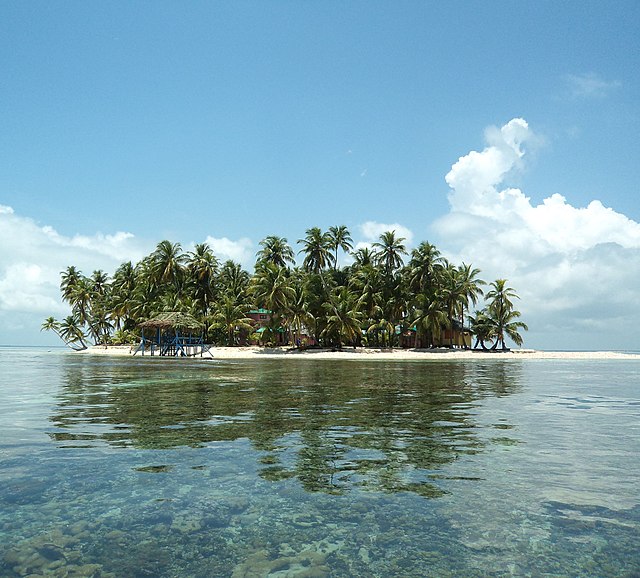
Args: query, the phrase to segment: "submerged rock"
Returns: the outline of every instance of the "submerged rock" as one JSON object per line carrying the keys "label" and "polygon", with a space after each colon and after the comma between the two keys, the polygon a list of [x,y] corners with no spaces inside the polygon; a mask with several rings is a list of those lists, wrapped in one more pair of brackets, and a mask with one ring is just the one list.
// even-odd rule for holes
{"label": "submerged rock", "polygon": [[0,496],[0,501],[10,504],[21,505],[25,505],[43,502],[46,500],[45,492],[49,486],[47,480],[29,477],[24,477],[11,480],[6,484]]}
{"label": "submerged rock", "polygon": [[294,556],[282,556],[275,558],[270,558],[267,550],[259,550],[251,555],[243,562],[235,567],[232,574],[232,578],[262,578],[266,577],[279,578],[322,578],[329,575],[330,570],[326,562],[326,554],[311,550],[306,550]]}
{"label": "submerged rock", "polygon": [[182,516],[174,518],[170,529],[178,531],[182,533],[190,533],[198,531],[202,528],[202,524],[201,520],[194,517],[185,517]]}
{"label": "submerged rock", "polygon": [[80,522],[61,528],[55,528],[47,532],[22,541],[5,552],[3,562],[18,576],[32,577],[39,576],[49,576],[55,578],[116,578],[115,574],[105,571],[101,564],[93,563],[82,563],[83,558],[87,558],[79,547],[78,535],[87,534],[88,522]]}

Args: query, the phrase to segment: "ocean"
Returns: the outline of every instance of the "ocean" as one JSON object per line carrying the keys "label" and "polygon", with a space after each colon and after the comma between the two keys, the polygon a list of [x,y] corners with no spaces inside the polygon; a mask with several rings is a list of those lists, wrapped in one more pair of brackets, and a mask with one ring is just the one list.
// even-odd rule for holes
{"label": "ocean", "polygon": [[501,359],[499,355],[469,360],[382,361],[290,359],[248,360],[184,360],[81,355],[59,349],[2,347],[0,359],[0,577],[26,576],[83,577],[249,577],[638,576],[640,569],[640,360]]}

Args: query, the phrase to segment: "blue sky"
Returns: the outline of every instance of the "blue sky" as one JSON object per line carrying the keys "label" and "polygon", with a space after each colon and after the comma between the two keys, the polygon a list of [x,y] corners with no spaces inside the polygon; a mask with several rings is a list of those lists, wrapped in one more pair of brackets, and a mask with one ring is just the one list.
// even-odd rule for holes
{"label": "blue sky", "polygon": [[[5,247],[0,258],[0,342],[50,342],[37,331],[48,307],[62,315],[52,276],[68,264],[79,264],[87,274],[99,266],[111,272],[120,261],[146,254],[164,237],[188,246],[206,240],[250,267],[260,239],[274,233],[296,242],[310,226],[348,225],[355,240],[366,244],[382,225],[393,225],[413,243],[429,239],[451,258],[474,262],[491,278],[507,275],[523,298],[521,308],[532,329],[524,345],[541,348],[640,348],[636,330],[640,321],[619,300],[603,301],[610,290],[634,296],[638,280],[640,148],[639,45],[640,4],[636,2],[278,2],[7,2],[0,3],[0,123],[0,239]],[[506,147],[518,153],[501,159],[509,166],[492,180],[476,178],[485,171],[481,162],[457,191],[445,179],[460,158]],[[501,192],[515,186],[530,205],[515,211],[516,221],[496,216],[495,205],[467,209],[470,182]],[[608,270],[600,293],[587,292],[584,281],[619,260],[625,278]],[[509,233],[525,226],[527,242],[547,244],[530,259]],[[509,141],[514,119],[523,119],[522,147]],[[573,243],[555,233],[564,222],[571,240],[590,232],[585,241]],[[565,204],[538,211],[553,194],[563,195]],[[16,281],[30,278],[33,289],[16,297]],[[610,211],[586,210],[595,199]],[[555,300],[552,315],[542,304]],[[606,328],[623,323],[618,333]]]}

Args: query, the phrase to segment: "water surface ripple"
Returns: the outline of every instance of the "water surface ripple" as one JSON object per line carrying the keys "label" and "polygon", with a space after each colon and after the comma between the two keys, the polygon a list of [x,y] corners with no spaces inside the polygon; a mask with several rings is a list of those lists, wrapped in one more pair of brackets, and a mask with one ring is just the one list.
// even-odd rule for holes
{"label": "water surface ripple", "polygon": [[221,361],[112,358],[37,349],[0,348],[0,428],[0,576],[168,577],[253,576],[633,576],[640,572],[639,536],[640,522],[640,364],[634,360],[483,360],[418,362],[293,360]]}

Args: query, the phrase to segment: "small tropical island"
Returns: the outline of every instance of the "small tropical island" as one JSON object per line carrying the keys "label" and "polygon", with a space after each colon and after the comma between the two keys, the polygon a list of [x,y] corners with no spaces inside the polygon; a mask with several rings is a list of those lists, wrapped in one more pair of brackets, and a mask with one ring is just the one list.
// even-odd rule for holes
{"label": "small tropical island", "polygon": [[[424,241],[408,253],[404,239],[393,230],[384,232],[372,246],[355,249],[347,226],[336,226],[324,231],[317,227],[307,228],[304,238],[298,240],[303,263],[296,265],[296,253],[285,237],[269,236],[261,241],[252,275],[231,259],[222,264],[207,243],[196,244],[193,251],[185,252],[179,244],[163,239],[153,252],[137,263],[123,262],[111,276],[99,269],[87,277],[72,264],[61,275],[61,294],[72,313],[61,321],[49,316],[41,328],[55,333],[67,345],[78,352],[92,347],[129,346],[128,353],[186,356],[206,353],[211,346],[240,348],[248,346],[292,351],[315,350],[374,349],[455,350],[495,352],[508,352],[507,338],[520,347],[523,342],[521,331],[528,329],[514,303],[519,296],[504,278],[488,283],[480,278],[480,270],[468,264],[451,264],[432,243]],[[340,251],[351,257],[352,264],[338,267]]]}

